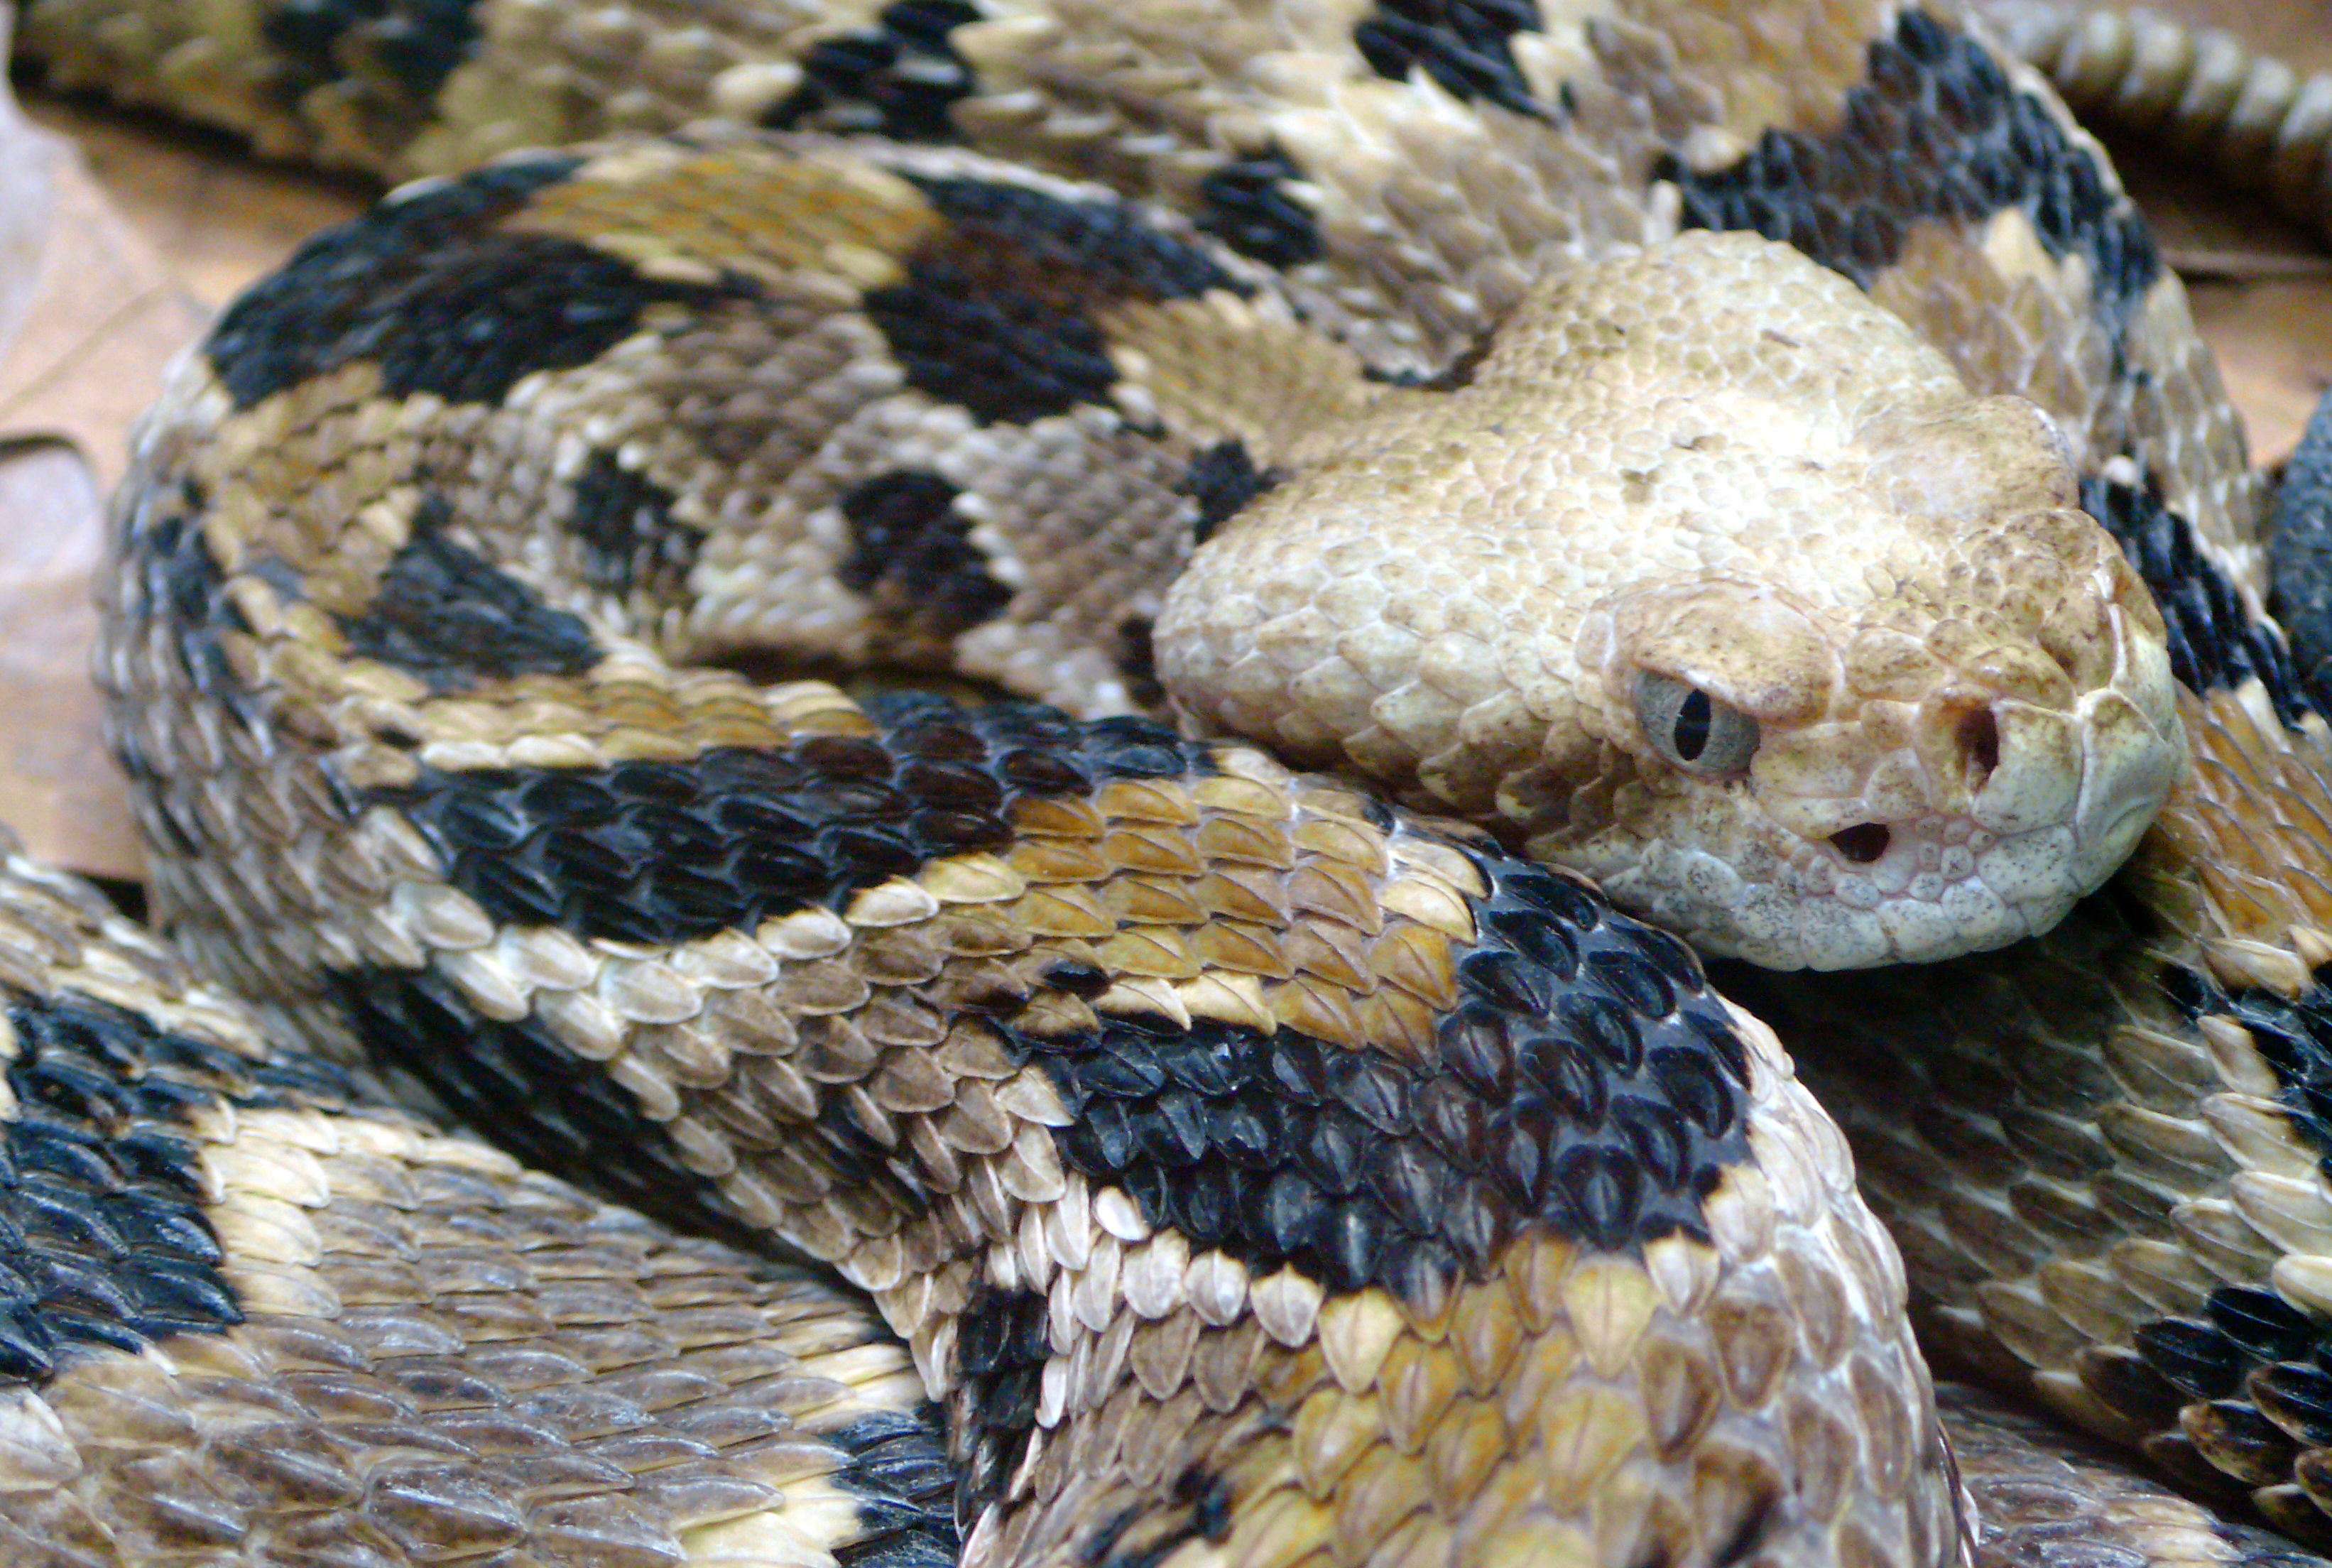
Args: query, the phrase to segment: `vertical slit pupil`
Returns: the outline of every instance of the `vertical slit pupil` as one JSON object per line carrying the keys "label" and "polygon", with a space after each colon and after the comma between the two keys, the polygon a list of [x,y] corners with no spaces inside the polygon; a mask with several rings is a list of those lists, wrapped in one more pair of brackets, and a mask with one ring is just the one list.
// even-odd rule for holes
{"label": "vertical slit pupil", "polygon": [[1673,731],[1673,743],[1678,757],[1687,762],[1696,760],[1705,751],[1709,738],[1712,717],[1710,699],[1701,691],[1694,688],[1685,698],[1678,710]]}

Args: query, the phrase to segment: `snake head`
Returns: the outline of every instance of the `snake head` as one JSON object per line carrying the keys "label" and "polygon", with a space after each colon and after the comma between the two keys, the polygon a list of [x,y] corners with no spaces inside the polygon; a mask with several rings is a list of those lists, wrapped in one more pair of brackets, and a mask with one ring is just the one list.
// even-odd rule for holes
{"label": "snake head", "polygon": [[2184,763],[2162,618],[2112,539],[2078,507],[2075,470],[2054,425],[2021,398],[1974,396],[1945,360],[1843,280],[1753,235],[1686,236],[1638,255],[1582,268],[1531,297],[1460,389],[1389,395],[1351,429],[1287,454],[1289,478],[1201,550],[1159,621],[1160,673],[1197,725],[1257,736],[1308,762],[1360,771],[1417,805],[1478,820],[1538,857],[1595,875],[1617,902],[1713,952],[1782,969],[1931,961],[1996,947],[2050,928],[2132,852]]}
{"label": "snake head", "polygon": [[1685,931],[1702,949],[1775,967],[1843,968],[1983,950],[2046,930],[2121,865],[2152,821],[2184,759],[2157,611],[2113,543],[2083,513],[2060,507],[1994,521],[1965,560],[1924,590],[1905,583],[1866,602],[1853,623],[1771,582],[1724,577],[1626,589],[1592,607],[1581,626],[1580,653],[1604,751],[1589,763],[1600,785],[1586,791],[1554,789],[1547,773],[1528,770],[1508,781],[1500,815],[1525,826],[1533,852],[1597,874],[1618,900]]}

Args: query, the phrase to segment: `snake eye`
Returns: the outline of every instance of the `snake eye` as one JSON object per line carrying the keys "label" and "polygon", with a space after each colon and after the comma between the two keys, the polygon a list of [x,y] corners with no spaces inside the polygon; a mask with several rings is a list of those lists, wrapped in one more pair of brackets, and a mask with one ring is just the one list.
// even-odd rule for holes
{"label": "snake eye", "polygon": [[1636,715],[1644,735],[1663,760],[1693,774],[1710,777],[1730,777],[1744,771],[1760,742],[1757,721],[1685,682],[1647,671],[1638,673],[1634,691]]}

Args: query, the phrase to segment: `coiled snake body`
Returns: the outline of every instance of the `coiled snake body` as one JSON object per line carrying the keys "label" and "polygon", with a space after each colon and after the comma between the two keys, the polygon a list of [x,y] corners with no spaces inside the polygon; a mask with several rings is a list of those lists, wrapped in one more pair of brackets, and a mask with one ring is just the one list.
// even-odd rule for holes
{"label": "coiled snake body", "polygon": [[[433,173],[247,294],[183,366],[138,443],[99,660],[169,934],[211,980],[22,860],[0,885],[10,1037],[0,1275],[0,1542],[24,1562],[543,1563],[1912,1564],[2299,1555],[1968,1392],[1937,1401],[1914,1341],[2307,1541],[2332,1539],[2324,1095],[2332,1092],[2325,731],[2259,603],[2260,492],[2180,296],[2099,153],[2032,78],[1945,8],[995,4],[176,7],[43,0],[24,20],[51,68],[222,119],[281,151]],[[954,671],[1075,712],[754,683],[731,667],[767,656]]]}

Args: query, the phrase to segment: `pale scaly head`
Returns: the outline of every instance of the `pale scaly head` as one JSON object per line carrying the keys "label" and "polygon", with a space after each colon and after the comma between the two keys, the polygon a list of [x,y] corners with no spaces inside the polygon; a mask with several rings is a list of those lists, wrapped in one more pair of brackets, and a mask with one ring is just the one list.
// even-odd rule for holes
{"label": "pale scaly head", "polygon": [[1620,904],[1714,952],[1786,969],[1938,960],[2044,932],[2125,859],[2157,810],[2185,758],[2159,613],[2109,537],[2077,507],[2075,477],[2054,426],[2021,399],[1972,396],[1946,361],[1839,276],[1756,236],[1695,234],[1552,280],[1509,320],[1460,387],[1388,393],[1365,417],[1289,445],[1282,480],[1202,547],[1157,626],[1160,670],[1178,706],[1200,727],[1255,736],[1310,764],[1353,769],[1419,805],[1486,821],[1537,856],[1593,875]]}

